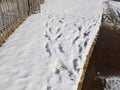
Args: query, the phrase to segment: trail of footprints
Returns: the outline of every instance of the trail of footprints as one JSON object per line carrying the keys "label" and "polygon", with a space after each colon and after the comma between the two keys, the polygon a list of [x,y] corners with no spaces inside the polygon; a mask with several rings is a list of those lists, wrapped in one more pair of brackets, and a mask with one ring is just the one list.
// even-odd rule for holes
{"label": "trail of footprints", "polygon": [[[48,41],[45,46],[46,51],[50,57],[52,56],[52,52],[54,52],[51,47],[53,46],[51,45],[55,43],[52,42],[57,42],[59,38],[60,39],[63,35],[63,32],[61,32],[65,30],[62,30],[68,26],[63,20],[64,18],[57,20],[59,19],[54,19],[54,18],[52,19],[49,15],[48,19],[49,17],[49,21],[45,23],[46,30],[45,32],[45,36],[48,40]],[[79,60],[83,59],[82,58],[82,52],[86,47],[88,43],[89,39],[88,37],[91,31],[89,29],[92,28],[92,25],[88,27],[88,30],[83,33],[83,34],[81,33],[82,29],[82,26],[80,25],[74,24],[74,27],[77,29],[73,31],[73,35],[75,33],[79,33],[79,35],[76,35],[72,40],[71,38],[72,42],[71,44],[74,45],[76,45],[77,42],[77,47],[79,48],[78,51],[78,57],[75,57],[72,61],[74,62],[72,62],[74,70],[75,71],[78,73],[80,72]],[[61,68],[66,71],[66,72],[70,78],[71,81],[75,81],[76,79],[75,75],[74,75],[73,71],[69,70],[69,68],[67,68],[67,66],[61,62],[61,64],[60,62],[61,66],[62,67],[56,68],[54,73],[53,75],[54,77],[54,74],[58,77],[58,81],[61,82],[62,82],[61,72]],[[60,53],[65,54],[64,46],[62,44],[58,43],[58,48],[56,49],[58,49]],[[61,25],[54,27],[51,26],[51,23],[55,23],[56,21],[60,24],[62,24],[62,27]],[[50,83],[47,88],[47,90],[52,90],[52,86],[51,88]],[[83,38],[84,38],[83,44],[81,44],[80,39]],[[51,80],[48,80],[48,84],[49,82]]]}
{"label": "trail of footprints", "polygon": [[[49,21],[45,23],[46,31],[45,32],[45,36],[48,40],[48,41],[45,47],[46,48],[46,52],[48,52],[49,56],[53,56],[52,55],[50,48],[51,45],[49,44],[54,44],[52,43],[58,40],[58,39],[62,37],[63,33],[61,31],[61,27],[58,27],[55,31],[55,28],[50,25],[53,21],[53,24],[55,20],[55,22],[57,21],[55,19],[51,19],[50,15],[49,17]],[[58,46],[59,51],[62,53],[64,53],[63,47],[60,43]],[[57,20],[60,24],[61,24],[65,23],[61,20]]]}

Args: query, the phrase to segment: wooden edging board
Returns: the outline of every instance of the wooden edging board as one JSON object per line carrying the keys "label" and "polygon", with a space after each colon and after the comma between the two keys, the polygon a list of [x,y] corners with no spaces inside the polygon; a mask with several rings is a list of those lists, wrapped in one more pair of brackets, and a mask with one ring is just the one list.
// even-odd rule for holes
{"label": "wooden edging board", "polygon": [[[78,89],[77,90],[81,90],[83,85],[83,81],[84,81],[85,76],[90,59],[91,56],[94,49],[94,47],[96,43],[96,41],[99,33],[100,27],[97,33],[96,38],[94,39],[94,42],[92,44],[88,54],[87,56],[85,64],[84,63],[83,72],[82,72],[82,76],[81,76],[79,84],[78,84]],[[101,26],[100,26],[101,27]]]}

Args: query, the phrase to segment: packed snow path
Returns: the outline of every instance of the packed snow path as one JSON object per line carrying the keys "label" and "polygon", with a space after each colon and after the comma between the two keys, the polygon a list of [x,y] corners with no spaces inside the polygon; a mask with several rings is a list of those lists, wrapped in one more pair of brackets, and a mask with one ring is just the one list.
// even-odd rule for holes
{"label": "packed snow path", "polygon": [[102,0],[46,0],[46,4],[42,6],[42,12],[39,14],[33,15],[28,18],[22,25],[21,24],[17,30],[13,33],[2,47],[0,47],[0,90],[77,90],[77,88],[80,78],[82,74],[84,64],[90,48],[99,29],[102,13]]}

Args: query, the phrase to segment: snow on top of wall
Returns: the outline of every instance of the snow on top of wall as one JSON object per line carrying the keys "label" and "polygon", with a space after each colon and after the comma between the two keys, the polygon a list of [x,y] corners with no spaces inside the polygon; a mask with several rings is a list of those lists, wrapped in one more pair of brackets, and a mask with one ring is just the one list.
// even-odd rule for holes
{"label": "snow on top of wall", "polygon": [[102,24],[103,26],[107,26],[111,28],[111,29],[115,27],[119,30],[120,26],[120,4],[119,6],[120,2],[112,1],[108,2],[107,1],[104,5],[104,9],[103,16]]}
{"label": "snow on top of wall", "polygon": [[110,1],[110,4],[113,6],[117,13],[120,19],[120,2],[114,1]]}

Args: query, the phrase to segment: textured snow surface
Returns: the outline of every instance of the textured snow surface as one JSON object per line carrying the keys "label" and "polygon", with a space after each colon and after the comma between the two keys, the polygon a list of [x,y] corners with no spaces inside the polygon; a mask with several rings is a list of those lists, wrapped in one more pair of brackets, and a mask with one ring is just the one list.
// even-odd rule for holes
{"label": "textured snow surface", "polygon": [[119,29],[120,27],[120,2],[112,1],[105,3],[104,6],[103,19],[103,25],[106,26],[111,27],[109,28],[114,28],[115,27]]}
{"label": "textured snow surface", "polygon": [[92,44],[99,29],[102,13],[102,4],[103,0],[46,0],[45,4],[41,6],[42,10],[40,14],[33,15],[31,16],[21,25],[16,30],[9,38],[6,42],[1,48],[0,46],[0,90],[77,90],[77,88],[80,78],[82,74],[84,64],[90,48]]}
{"label": "textured snow surface", "polygon": [[110,1],[110,3],[114,8],[117,12],[120,19],[120,2],[112,1]]}
{"label": "textured snow surface", "polygon": [[104,90],[120,90],[120,76],[99,76],[98,79],[99,77],[102,81],[103,87],[104,85]]}
{"label": "textured snow surface", "polygon": [[118,76],[111,76],[106,78],[105,77],[106,84],[104,90],[120,90],[120,77]]}

